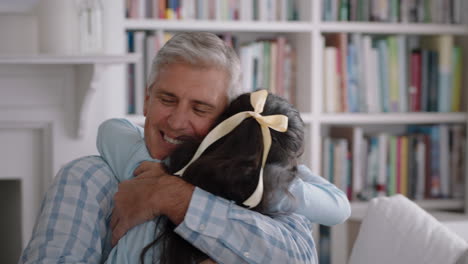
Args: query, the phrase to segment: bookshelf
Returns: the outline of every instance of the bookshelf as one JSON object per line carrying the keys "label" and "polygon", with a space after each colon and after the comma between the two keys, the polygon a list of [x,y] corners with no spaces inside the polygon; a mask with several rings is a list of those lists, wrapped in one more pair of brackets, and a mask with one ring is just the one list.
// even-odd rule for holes
{"label": "bookshelf", "polygon": [[323,114],[319,119],[322,125],[375,125],[392,124],[396,125],[400,124],[422,124],[445,123],[465,123],[467,118],[465,113],[403,113],[405,114],[397,113],[368,114],[354,113],[345,113],[341,114]]}
{"label": "bookshelf", "polygon": [[216,24],[211,21],[205,21],[193,20],[189,22],[177,20],[173,21],[161,19],[126,19],[125,26],[126,30],[156,30],[160,29],[168,31],[199,31],[222,32],[232,31],[239,32],[255,32],[253,33],[262,32],[285,32],[298,33],[303,32],[307,33],[311,31],[310,24],[311,23],[298,21],[278,22],[269,22],[253,21],[249,22],[245,21],[216,21]]}
{"label": "bookshelf", "polygon": [[[262,38],[273,38],[279,36],[285,36],[296,52],[295,90],[296,96],[295,105],[300,111],[307,128],[306,135],[307,144],[303,160],[314,172],[322,174],[323,152],[322,146],[323,140],[328,134],[329,129],[334,126],[360,126],[367,127],[372,130],[387,129],[398,131],[404,130],[406,125],[425,125],[456,124],[464,127],[464,136],[467,137],[468,126],[468,110],[465,105],[468,101],[468,91],[467,86],[468,66],[463,71],[461,107],[459,112],[425,112],[357,113],[329,113],[324,111],[325,101],[323,59],[324,61],[324,45],[322,36],[338,33],[358,33],[363,35],[380,36],[396,35],[409,36],[430,36],[449,35],[454,37],[455,43],[463,49],[464,62],[468,57],[468,25],[462,24],[427,23],[349,22],[322,21],[322,1],[297,0],[299,15],[299,21],[256,21],[196,20],[174,20],[143,18],[133,18],[125,19],[122,24],[122,31],[144,31],[148,32],[161,31],[173,32],[188,31],[208,31],[218,33],[229,32],[235,36],[241,45]],[[331,264],[346,264],[351,245],[347,243],[347,228],[345,224],[332,229],[332,249]],[[468,199],[436,199],[416,201],[424,208],[428,210],[461,210],[468,213]],[[367,202],[352,202],[353,211],[360,212],[366,207]],[[126,117],[141,125],[144,121],[144,117],[140,115],[127,115]],[[318,228],[314,228],[314,233],[317,246],[319,247]],[[464,163],[468,163],[468,155],[464,155]],[[468,172],[464,172],[464,179],[468,177]],[[465,193],[468,193],[468,185],[465,185]],[[464,149],[468,154],[468,148],[465,144]]]}

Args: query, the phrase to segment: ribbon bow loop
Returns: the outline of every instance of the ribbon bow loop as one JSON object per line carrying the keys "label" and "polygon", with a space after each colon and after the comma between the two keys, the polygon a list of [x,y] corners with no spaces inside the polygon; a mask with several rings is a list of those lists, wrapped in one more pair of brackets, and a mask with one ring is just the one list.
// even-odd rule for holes
{"label": "ribbon bow loop", "polygon": [[268,94],[269,93],[265,90],[259,90],[259,91],[251,93],[250,100],[251,104],[254,109],[254,112],[260,114],[263,112],[264,107]]}
{"label": "ribbon bow loop", "polygon": [[263,116],[256,113],[251,114],[253,119],[254,117],[261,126],[265,126],[280,132],[285,132],[287,131],[288,119],[286,116],[282,115],[277,115]]}

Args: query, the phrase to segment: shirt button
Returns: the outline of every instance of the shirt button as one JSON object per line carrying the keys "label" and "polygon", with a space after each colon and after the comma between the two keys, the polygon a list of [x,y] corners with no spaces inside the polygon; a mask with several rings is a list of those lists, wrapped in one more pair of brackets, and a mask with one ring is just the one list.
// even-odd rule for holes
{"label": "shirt button", "polygon": [[244,252],[244,255],[247,259],[250,255],[249,252]]}
{"label": "shirt button", "polygon": [[199,230],[203,231],[204,229],[205,231],[205,227],[206,228],[204,224],[202,224],[199,226]]}

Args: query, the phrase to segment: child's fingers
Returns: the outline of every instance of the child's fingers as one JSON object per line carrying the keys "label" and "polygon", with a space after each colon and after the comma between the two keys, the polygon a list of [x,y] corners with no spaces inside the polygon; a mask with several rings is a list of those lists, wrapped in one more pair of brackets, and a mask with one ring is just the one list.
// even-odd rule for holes
{"label": "child's fingers", "polygon": [[150,171],[152,171],[156,173],[162,173],[164,172],[163,168],[159,162],[156,162],[144,161],[135,169],[134,174],[136,176],[138,176],[145,172]]}
{"label": "child's fingers", "polygon": [[151,167],[151,162],[147,161],[142,162],[136,169],[135,168],[134,175],[137,176],[146,171],[150,169]]}

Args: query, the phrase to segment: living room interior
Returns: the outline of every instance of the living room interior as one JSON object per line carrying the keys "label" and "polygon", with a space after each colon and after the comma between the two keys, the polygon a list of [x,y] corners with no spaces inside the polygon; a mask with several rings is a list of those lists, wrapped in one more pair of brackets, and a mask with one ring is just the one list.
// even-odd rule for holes
{"label": "living room interior", "polygon": [[0,115],[0,207],[4,213],[0,225],[0,263],[17,263],[32,234],[42,200],[58,171],[67,163],[80,157],[98,154],[96,147],[97,129],[102,122],[111,118],[125,118],[140,126],[144,125],[143,107],[146,81],[153,58],[168,39],[180,31],[206,31],[215,33],[235,49],[241,60],[244,85],[253,91],[264,88],[285,98],[299,110],[306,126],[306,140],[302,162],[346,193],[351,205],[351,216],[345,223],[331,227],[314,225],[312,231],[320,264],[407,263],[468,263],[468,187],[466,183],[468,174],[468,17],[468,3],[462,0],[255,0],[188,0],[180,1],[146,0],[4,0],[0,5]]}

